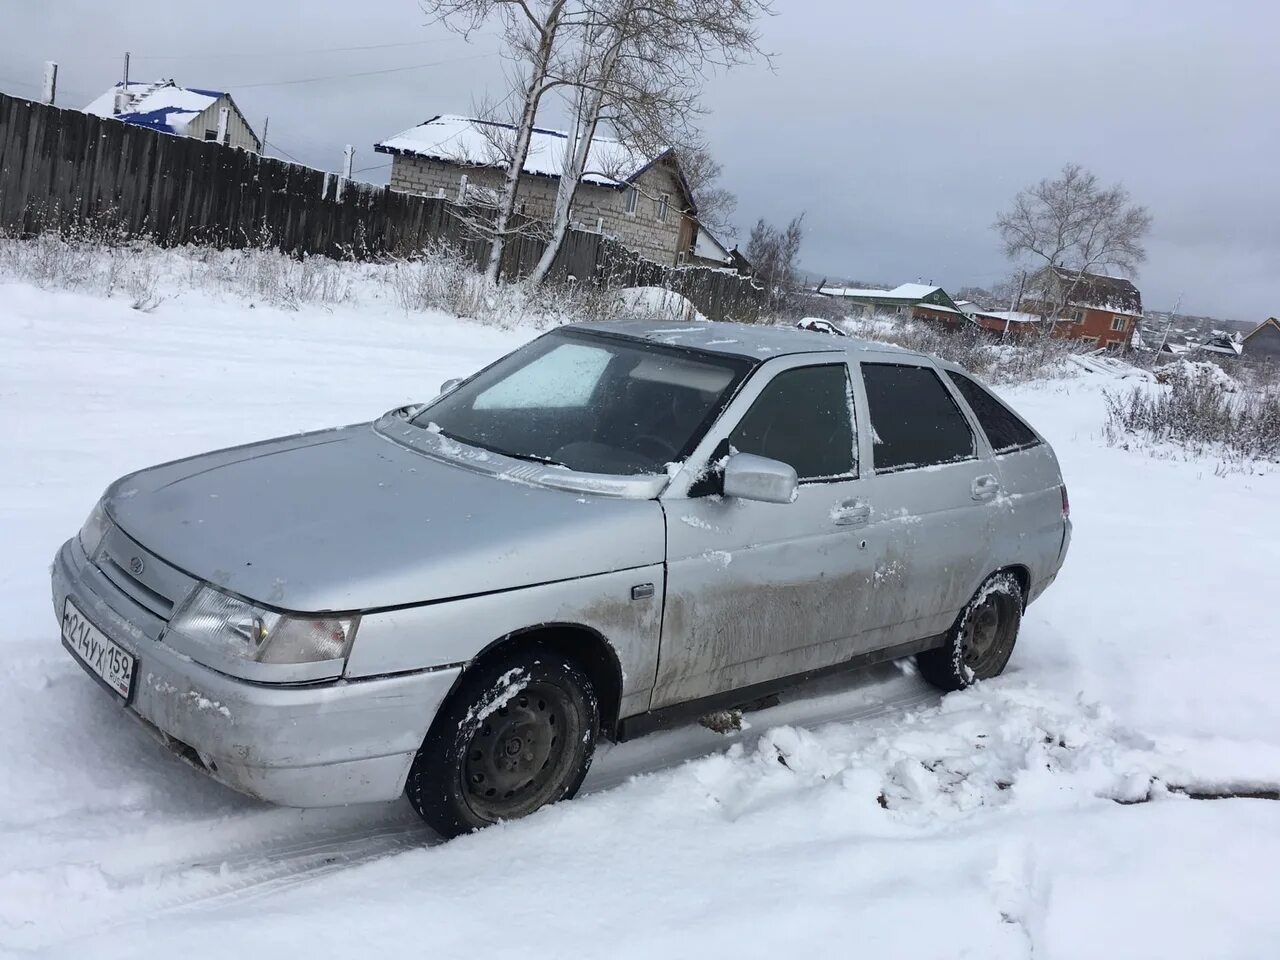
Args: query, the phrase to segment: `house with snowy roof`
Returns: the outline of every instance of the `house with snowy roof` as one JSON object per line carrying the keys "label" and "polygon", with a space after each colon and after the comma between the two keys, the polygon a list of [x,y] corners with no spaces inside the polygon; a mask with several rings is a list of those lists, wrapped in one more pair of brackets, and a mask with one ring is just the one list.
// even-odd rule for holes
{"label": "house with snowy roof", "polygon": [[[594,137],[584,173],[571,210],[571,225],[580,230],[601,232],[648,259],[664,264],[686,263],[695,255],[698,233],[695,204],[673,148],[644,151],[613,138]],[[439,115],[374,145],[375,151],[392,156],[390,189],[467,204],[493,202],[503,184],[515,130],[511,125],[461,116]],[[564,131],[535,127],[519,184],[517,212],[534,220],[551,221],[561,168],[569,137]]]}
{"label": "house with snowy roof", "polygon": [[1244,337],[1241,345],[1243,357],[1252,360],[1267,360],[1280,363],[1280,318],[1271,317],[1261,323]]}
{"label": "house with snowy roof", "polygon": [[852,315],[871,316],[877,314],[886,314],[940,322],[953,327],[969,322],[970,318],[942,288],[932,284],[915,282],[901,284],[891,289],[873,289],[838,286],[823,286],[818,290],[822,295],[838,298],[853,308]]}
{"label": "house with snowy roof", "polygon": [[226,128],[222,136],[223,144],[257,153],[261,151],[261,142],[229,94],[221,91],[181,87],[171,79],[151,82],[121,81],[86,106],[84,112],[165,133],[208,141],[218,141],[224,108],[226,112]]}
{"label": "house with snowy roof", "polygon": [[[1141,294],[1129,279],[1054,267],[1045,269],[1028,279],[1028,293],[1018,306],[1021,311],[1035,314],[1051,325],[1053,336],[1077,340],[1114,350],[1130,350],[1133,335],[1143,315]],[[1056,318],[1046,316],[1058,304],[1062,305]]]}

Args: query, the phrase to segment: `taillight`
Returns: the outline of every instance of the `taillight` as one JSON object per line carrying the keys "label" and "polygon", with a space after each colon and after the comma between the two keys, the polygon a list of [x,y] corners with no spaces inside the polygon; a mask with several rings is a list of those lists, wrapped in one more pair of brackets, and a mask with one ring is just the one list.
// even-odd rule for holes
{"label": "taillight", "polygon": [[1065,519],[1070,517],[1070,506],[1067,488],[1064,483],[1060,488],[1061,492],[1061,499],[1062,513]]}

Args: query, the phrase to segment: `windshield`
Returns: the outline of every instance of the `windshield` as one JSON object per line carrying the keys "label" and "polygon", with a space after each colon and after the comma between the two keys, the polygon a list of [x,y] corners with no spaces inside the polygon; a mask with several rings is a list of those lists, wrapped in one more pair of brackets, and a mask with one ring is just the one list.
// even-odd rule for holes
{"label": "windshield", "polygon": [[412,422],[461,442],[511,456],[562,465],[576,471],[620,475],[663,472],[667,463],[684,459],[691,452],[752,367],[750,360],[665,346],[602,333],[567,330],[550,333],[506,357],[429,405]]}

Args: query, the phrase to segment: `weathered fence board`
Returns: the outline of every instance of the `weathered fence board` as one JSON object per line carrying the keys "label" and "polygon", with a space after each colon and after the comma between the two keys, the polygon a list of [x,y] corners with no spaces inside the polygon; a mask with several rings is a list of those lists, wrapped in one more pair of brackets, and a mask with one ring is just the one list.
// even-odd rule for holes
{"label": "weathered fence board", "polygon": [[[388,188],[347,180],[306,167],[199,140],[165,134],[115,121],[0,94],[0,230],[28,234],[92,224],[125,237],[146,237],[164,245],[201,244],[225,248],[268,246],[296,256],[317,255],[357,259],[412,255],[434,244],[446,244],[480,268],[488,261],[489,241],[474,227],[473,214],[461,211],[448,201],[393,192]],[[678,291],[710,318],[754,319],[760,310],[761,289],[732,271],[664,266],[648,261],[596,232],[570,230],[553,265],[553,277],[613,286],[662,286]],[[529,275],[545,248],[545,226],[524,220],[503,251],[502,273],[511,279]]]}

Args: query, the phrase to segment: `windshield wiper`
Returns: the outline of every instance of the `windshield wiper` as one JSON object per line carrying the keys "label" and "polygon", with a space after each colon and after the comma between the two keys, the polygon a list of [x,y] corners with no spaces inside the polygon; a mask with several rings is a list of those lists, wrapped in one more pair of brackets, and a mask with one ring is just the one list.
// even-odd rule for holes
{"label": "windshield wiper", "polygon": [[567,465],[551,458],[529,453],[518,453],[491,447],[485,447],[492,452],[509,457],[568,469]]}
{"label": "windshield wiper", "polygon": [[479,448],[502,456],[569,469],[565,464],[548,457],[530,453],[519,453],[505,450],[468,438],[457,435],[443,429],[437,424],[433,424],[436,433],[452,441]]}

